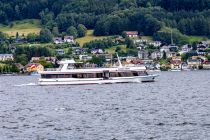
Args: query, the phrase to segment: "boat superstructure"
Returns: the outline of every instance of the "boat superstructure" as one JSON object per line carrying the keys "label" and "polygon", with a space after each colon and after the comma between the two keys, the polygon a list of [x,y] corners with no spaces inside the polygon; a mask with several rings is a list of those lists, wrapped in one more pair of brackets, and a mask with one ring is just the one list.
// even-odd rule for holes
{"label": "boat superstructure", "polygon": [[120,61],[119,62],[119,67],[103,68],[82,67],[82,63],[78,62],[76,62],[73,60],[63,60],[61,61],[60,62],[60,67],[57,69],[50,70],[48,71],[44,71],[40,72],[41,76],[39,80],[39,85],[70,85],[91,84],[103,84],[120,83],[141,82],[151,82],[155,80],[155,77],[159,76],[157,75],[151,75],[147,74],[145,66],[127,67],[123,67]]}

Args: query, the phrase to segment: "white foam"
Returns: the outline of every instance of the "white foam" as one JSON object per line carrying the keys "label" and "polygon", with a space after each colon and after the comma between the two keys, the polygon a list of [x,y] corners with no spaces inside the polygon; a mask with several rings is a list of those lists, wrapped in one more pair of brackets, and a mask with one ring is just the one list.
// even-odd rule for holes
{"label": "white foam", "polygon": [[20,87],[27,86],[36,86],[38,84],[34,83],[27,83],[29,84],[26,84],[14,85]]}

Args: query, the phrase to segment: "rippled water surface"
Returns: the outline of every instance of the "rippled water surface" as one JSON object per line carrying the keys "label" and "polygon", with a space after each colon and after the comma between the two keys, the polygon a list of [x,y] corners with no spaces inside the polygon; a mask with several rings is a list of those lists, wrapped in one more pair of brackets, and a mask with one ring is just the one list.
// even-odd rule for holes
{"label": "rippled water surface", "polygon": [[197,71],[193,72],[162,72],[157,82],[149,83],[123,84],[97,85],[69,86],[36,86],[37,77],[22,76],[12,77],[0,76],[0,140],[55,140],[77,140],[81,139],[88,140],[128,140],[151,139],[190,139],[210,139],[210,71]]}

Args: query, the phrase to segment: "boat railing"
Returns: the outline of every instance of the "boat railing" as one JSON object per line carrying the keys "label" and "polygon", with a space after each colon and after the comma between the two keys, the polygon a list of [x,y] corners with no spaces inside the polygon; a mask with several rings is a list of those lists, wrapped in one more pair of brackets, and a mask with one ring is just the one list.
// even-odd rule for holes
{"label": "boat railing", "polygon": [[62,69],[60,68],[46,68],[45,71],[60,71]]}

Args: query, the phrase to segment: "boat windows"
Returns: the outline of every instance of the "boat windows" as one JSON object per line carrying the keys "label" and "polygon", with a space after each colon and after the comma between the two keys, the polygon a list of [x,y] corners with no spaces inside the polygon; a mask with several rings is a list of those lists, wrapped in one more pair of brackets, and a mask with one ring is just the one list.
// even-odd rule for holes
{"label": "boat windows", "polygon": [[119,72],[111,72],[110,75],[110,77],[119,77]]}
{"label": "boat windows", "polygon": [[140,76],[144,76],[148,75],[146,71],[140,71],[142,72],[138,72],[139,77]]}
{"label": "boat windows", "polygon": [[109,77],[129,77],[138,76],[142,76],[149,75],[145,72],[147,71],[134,71],[130,72],[132,71],[115,72],[104,71],[103,73],[85,73],[69,74],[42,74],[41,77],[44,78],[48,78],[46,79],[51,78],[100,78],[109,79]]}
{"label": "boat windows", "polygon": [[103,78],[103,73],[79,73],[77,74],[43,74],[42,73],[41,78],[47,78],[45,79],[54,78]]}
{"label": "boat windows", "polygon": [[139,76],[139,73],[134,71],[133,73],[132,71],[133,75],[134,76]]}

